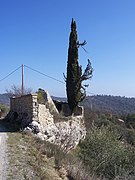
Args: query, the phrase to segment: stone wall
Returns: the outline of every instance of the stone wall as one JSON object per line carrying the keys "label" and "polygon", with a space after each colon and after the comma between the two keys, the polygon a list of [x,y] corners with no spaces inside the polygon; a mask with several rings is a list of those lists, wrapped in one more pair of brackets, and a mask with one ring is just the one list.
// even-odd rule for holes
{"label": "stone wall", "polygon": [[22,126],[28,125],[29,123],[33,121],[37,121],[38,122],[44,126],[49,124],[50,122],[53,123],[53,115],[52,115],[47,107],[47,105],[51,105],[51,107],[54,106],[53,110],[55,108],[56,108],[54,104],[53,105],[53,100],[50,104],[50,100],[46,102],[48,104],[38,104],[37,99],[37,94],[31,94],[27,95],[18,97],[14,97],[10,99],[10,112],[12,112],[16,115],[12,117],[14,117],[17,119],[14,122],[18,121],[19,122],[21,121]]}
{"label": "stone wall", "polygon": [[44,99],[44,103],[41,103],[46,105],[46,106],[49,110],[52,115],[60,114],[59,113],[59,112],[54,103],[51,97],[48,92],[49,91],[44,90],[40,90],[40,92],[42,95]]}
{"label": "stone wall", "polygon": [[[21,120],[26,122],[25,123],[26,125],[28,120],[28,122],[35,121],[39,122],[42,124],[47,124],[51,122],[54,122],[53,115],[59,114],[59,111],[62,115],[66,116],[70,116],[71,115],[71,111],[70,110],[67,102],[63,102],[55,101],[53,102],[48,92],[43,90],[44,104],[38,104],[37,99],[37,94],[30,94],[18,97],[14,97],[10,99],[10,110],[11,112],[15,112],[19,115],[19,119],[23,119]],[[83,107],[79,106],[78,106],[75,113],[73,114],[76,116],[84,117],[84,111]]]}
{"label": "stone wall", "polygon": [[[71,114],[71,109],[70,111],[69,106],[67,102],[62,102],[55,100],[54,99],[54,103],[57,108],[59,112],[60,113],[61,113],[65,116],[70,116]],[[84,117],[84,108],[81,106],[77,106],[76,111],[74,113],[75,116],[80,116]]]}
{"label": "stone wall", "polygon": [[39,104],[38,109],[38,119],[41,125],[44,126],[49,125],[49,124],[54,122],[53,117],[53,115],[49,112],[49,108],[48,110],[45,105],[41,104]]}
{"label": "stone wall", "polygon": [[12,97],[10,100],[10,111],[16,112],[18,115],[21,114],[26,114],[24,115],[28,116],[29,119],[31,119],[31,121],[36,120],[37,122],[38,118],[38,107],[37,98],[37,94],[28,94],[28,95],[17,97]]}

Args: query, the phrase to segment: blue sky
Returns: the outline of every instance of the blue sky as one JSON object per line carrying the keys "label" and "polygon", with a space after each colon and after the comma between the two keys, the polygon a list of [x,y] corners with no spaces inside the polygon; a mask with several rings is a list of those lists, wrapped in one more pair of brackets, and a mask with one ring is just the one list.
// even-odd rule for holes
{"label": "blue sky", "polygon": [[[129,0],[69,0],[67,1],[59,0],[0,0],[0,80],[23,63],[24,64],[55,78],[63,81],[63,73],[66,73],[68,44],[70,31],[70,26],[72,17],[75,19],[77,24],[78,40],[82,41],[86,39],[87,43],[85,47],[89,53],[85,53],[81,47],[79,50],[79,63],[85,68],[88,58],[91,60],[94,71],[92,80],[87,82],[90,84],[87,91],[96,94],[108,94],[135,97],[135,17],[135,0]],[[40,87],[49,91],[51,95],[60,96],[66,96],[65,85],[38,74],[26,68],[25,71],[25,86],[36,90]],[[2,93],[13,84],[20,85],[21,83],[21,70],[17,70],[14,74],[3,81],[0,82],[0,93]]]}

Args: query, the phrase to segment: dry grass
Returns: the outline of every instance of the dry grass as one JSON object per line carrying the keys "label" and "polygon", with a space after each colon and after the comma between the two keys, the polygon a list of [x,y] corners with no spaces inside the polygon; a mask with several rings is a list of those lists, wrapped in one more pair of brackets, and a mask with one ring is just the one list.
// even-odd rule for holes
{"label": "dry grass", "polygon": [[61,180],[61,177],[60,179],[59,174],[55,167],[55,160],[53,157],[48,159],[46,155],[41,153],[41,152],[37,147],[35,143],[37,143],[36,142],[33,136],[19,133],[9,133],[8,136],[8,159],[9,161],[8,178],[6,179],[11,180]]}
{"label": "dry grass", "polygon": [[37,138],[30,134],[25,134],[17,132],[12,132],[14,133],[8,133],[8,155],[9,163],[8,176],[7,180],[94,180],[94,178],[91,178],[84,168],[83,165],[74,154],[74,152],[70,153],[71,154],[66,154],[60,150],[57,146],[41,140]]}

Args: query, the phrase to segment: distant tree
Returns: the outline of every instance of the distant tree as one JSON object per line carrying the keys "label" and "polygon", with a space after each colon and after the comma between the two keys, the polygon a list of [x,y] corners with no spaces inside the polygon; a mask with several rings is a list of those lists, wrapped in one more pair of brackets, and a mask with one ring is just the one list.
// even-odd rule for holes
{"label": "distant tree", "polygon": [[67,75],[65,78],[66,84],[67,98],[69,106],[70,109],[72,114],[73,114],[79,102],[80,102],[85,98],[86,94],[86,85],[82,85],[82,83],[84,80],[91,79],[92,77],[92,73],[93,71],[90,60],[88,60],[88,64],[83,74],[82,73],[82,68],[79,64],[78,59],[78,49],[80,46],[84,46],[86,43],[86,41],[82,42],[84,43],[79,43],[79,41],[77,39],[76,22],[72,19],[71,27],[71,31],[69,39],[68,57],[67,68]]}
{"label": "distant tree", "polygon": [[[9,95],[10,97],[15,96],[17,97],[22,95],[22,91],[21,87],[20,87],[16,85],[12,85],[10,89],[6,89],[6,91]],[[24,90],[24,94],[31,94],[32,93],[32,89],[30,88],[25,88]]]}

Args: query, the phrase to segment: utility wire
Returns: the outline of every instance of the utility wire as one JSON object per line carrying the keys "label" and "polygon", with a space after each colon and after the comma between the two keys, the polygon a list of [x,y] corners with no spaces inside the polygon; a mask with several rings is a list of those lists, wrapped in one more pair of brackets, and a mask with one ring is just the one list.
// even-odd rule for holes
{"label": "utility wire", "polygon": [[[64,82],[57,79],[51,76],[45,74],[41,72],[30,67],[26,65],[23,65],[26,67],[32,70],[33,71],[34,71],[40,74],[52,79],[63,84],[66,84]],[[88,94],[94,95],[96,94],[86,91]]]}
{"label": "utility wire", "polygon": [[[45,74],[41,72],[26,65],[24,65],[25,67],[29,69],[42,75],[54,80],[60,83],[65,84],[64,82],[53,77]],[[14,73],[22,67],[23,66],[20,66],[6,76],[4,78],[0,79],[0,82],[4,80]],[[97,95],[91,92],[86,91],[86,93],[93,95]]]}
{"label": "utility wire", "polygon": [[[51,76],[45,74],[41,72],[26,65],[24,65],[26,68],[31,69],[31,70],[36,72],[47,77],[52,79],[63,84],[66,84],[64,82],[57,79]],[[19,67],[10,73],[6,76],[4,78],[0,79],[0,82],[4,80],[14,73],[22,67],[23,66],[19,66]],[[86,91],[88,94],[94,95],[96,94]]]}
{"label": "utility wire", "polygon": [[20,65],[19,67],[10,73],[6,76],[4,78],[0,79],[0,82],[4,80],[14,73],[22,67]]}
{"label": "utility wire", "polygon": [[[49,78],[54,80],[63,84],[66,84],[64,82],[57,79],[51,76],[45,74],[37,70],[30,67],[26,65],[24,65],[26,68],[31,69],[31,70],[36,72]],[[96,94],[86,91],[86,93],[93,95],[97,95]]]}
{"label": "utility wire", "polygon": [[41,72],[30,67],[26,65],[24,65],[26,68],[31,69],[31,70],[36,72],[42,75],[54,80],[63,84],[66,84],[64,82],[53,77],[45,74]]}

